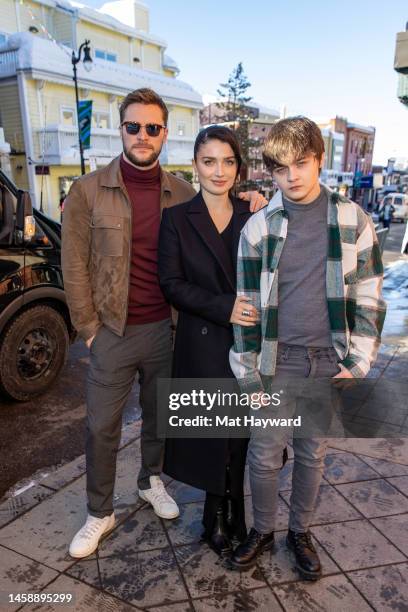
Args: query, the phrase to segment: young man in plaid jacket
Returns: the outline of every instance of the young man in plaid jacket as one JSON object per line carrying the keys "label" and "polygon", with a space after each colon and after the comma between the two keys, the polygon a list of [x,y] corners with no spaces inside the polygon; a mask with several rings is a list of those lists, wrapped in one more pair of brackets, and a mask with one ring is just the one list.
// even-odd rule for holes
{"label": "young man in plaid jacket", "polygon": [[[293,117],[279,121],[272,127],[264,146],[264,161],[279,188],[267,207],[255,214],[242,230],[239,248],[237,278],[238,294],[249,298],[247,314],[255,308],[262,314],[257,325],[234,326],[235,342],[230,354],[230,364],[243,392],[262,393],[264,377],[286,376],[320,378],[360,378],[366,376],[377,355],[386,308],[381,296],[383,271],[380,251],[371,219],[359,206],[320,184],[319,177],[324,155],[324,144],[318,125],[304,117]],[[234,567],[242,569],[252,566],[261,552],[273,547],[278,497],[278,476],[287,435],[276,430],[272,434],[261,436],[252,431],[248,452],[254,523],[247,540],[235,550],[231,560]],[[321,576],[320,562],[312,542],[309,529],[323,472],[327,439],[293,438],[294,464],[287,545],[295,554],[297,568],[305,579],[316,580]]]}

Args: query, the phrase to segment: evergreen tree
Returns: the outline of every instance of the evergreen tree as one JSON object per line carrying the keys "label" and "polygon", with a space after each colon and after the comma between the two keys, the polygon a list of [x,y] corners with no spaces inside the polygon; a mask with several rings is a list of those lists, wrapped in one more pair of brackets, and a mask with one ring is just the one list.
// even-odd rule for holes
{"label": "evergreen tree", "polygon": [[243,160],[243,166],[241,172],[241,178],[244,182],[247,177],[247,169],[251,165],[254,158],[254,148],[260,146],[258,142],[250,138],[250,122],[258,113],[257,109],[249,106],[252,97],[247,95],[247,91],[251,85],[244,71],[242,63],[240,61],[229,77],[227,83],[221,83],[217,92],[222,100],[216,104],[221,113],[217,117],[217,121],[230,124],[229,127],[235,130],[241,149]]}
{"label": "evergreen tree", "polygon": [[217,91],[222,101],[217,103],[217,107],[223,110],[222,116],[223,120],[234,122],[246,118],[248,112],[247,105],[253,98],[246,95],[246,91],[251,85],[246,76],[241,61],[230,75],[227,83],[222,83]]}

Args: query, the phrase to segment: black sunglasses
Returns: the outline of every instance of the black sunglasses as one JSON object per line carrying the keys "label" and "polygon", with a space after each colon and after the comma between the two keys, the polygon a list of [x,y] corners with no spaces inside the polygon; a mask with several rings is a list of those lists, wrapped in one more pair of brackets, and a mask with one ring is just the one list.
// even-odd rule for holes
{"label": "black sunglasses", "polygon": [[127,133],[131,135],[137,135],[142,127],[144,127],[148,136],[153,137],[158,137],[162,129],[165,129],[165,126],[159,124],[151,123],[145,125],[135,122],[126,121],[121,124],[125,127]]}

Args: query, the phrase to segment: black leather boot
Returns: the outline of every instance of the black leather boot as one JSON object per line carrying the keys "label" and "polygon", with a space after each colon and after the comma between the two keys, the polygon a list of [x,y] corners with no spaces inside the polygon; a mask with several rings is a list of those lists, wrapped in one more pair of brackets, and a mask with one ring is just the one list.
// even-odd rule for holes
{"label": "black leather boot", "polygon": [[226,528],[223,509],[221,505],[217,511],[213,529],[210,535],[204,533],[202,538],[218,555],[223,557],[228,556],[232,553],[232,545]]}
{"label": "black leather boot", "polygon": [[296,566],[300,574],[307,580],[318,580],[321,576],[322,571],[320,561],[317,553],[312,541],[310,532],[295,532],[289,529],[286,540],[288,548],[293,551],[296,561]]}
{"label": "black leather boot", "polygon": [[230,539],[231,540],[235,539],[242,542],[247,538],[247,531],[245,523],[245,517],[243,504],[242,500],[242,510],[241,507],[241,502],[226,495],[223,501],[224,521],[227,533]]}
{"label": "black leather boot", "polygon": [[251,528],[248,536],[244,542],[235,549],[230,559],[230,564],[235,569],[249,569],[255,564],[259,555],[263,552],[274,547],[274,532],[267,534],[261,534],[256,531],[255,528]]}

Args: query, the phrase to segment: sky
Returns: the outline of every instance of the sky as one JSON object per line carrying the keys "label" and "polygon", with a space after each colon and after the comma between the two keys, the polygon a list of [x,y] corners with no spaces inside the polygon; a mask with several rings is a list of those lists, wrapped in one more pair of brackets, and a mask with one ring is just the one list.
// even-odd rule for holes
{"label": "sky", "polygon": [[[247,91],[259,104],[279,110],[285,104],[290,114],[301,113],[316,119],[342,116],[354,123],[376,126],[374,163],[385,165],[389,157],[408,157],[408,108],[401,104],[396,96],[398,75],[393,69],[396,33],[404,30],[408,17],[408,0],[395,0],[391,3],[375,0],[343,0],[339,2],[316,0],[287,0],[281,3],[274,0],[259,0],[253,3],[241,0],[143,0],[150,7],[150,32],[168,42],[167,52],[178,63],[180,70],[179,78],[189,83],[201,94],[215,94],[220,82],[226,82],[231,72],[240,60],[252,87]],[[97,9],[103,6],[103,0],[81,0],[85,4]]]}

